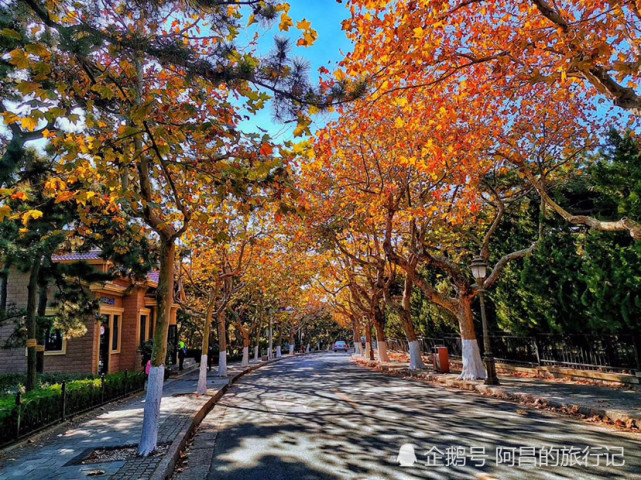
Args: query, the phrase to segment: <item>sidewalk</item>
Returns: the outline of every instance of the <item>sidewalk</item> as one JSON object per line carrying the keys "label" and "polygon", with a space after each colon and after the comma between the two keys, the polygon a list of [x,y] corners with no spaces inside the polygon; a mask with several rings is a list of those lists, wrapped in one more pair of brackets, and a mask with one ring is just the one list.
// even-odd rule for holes
{"label": "sidewalk", "polygon": [[616,389],[598,385],[588,385],[530,377],[514,376],[499,374],[500,386],[486,386],[482,380],[474,381],[458,380],[458,373],[441,374],[431,371],[431,367],[427,370],[410,373],[407,363],[389,362],[381,365],[368,361],[357,355],[353,355],[352,359],[361,365],[374,366],[382,370],[410,376],[442,386],[472,391],[480,394],[513,401],[536,407],[552,409],[566,413],[584,415],[588,417],[598,416],[600,420],[608,419],[618,425],[636,430],[641,429],[641,392],[632,390]]}
{"label": "sidewalk", "polygon": [[164,386],[161,408],[158,446],[164,446],[162,453],[143,458],[129,455],[119,459],[95,463],[81,464],[96,448],[135,447],[139,441],[143,418],[144,395],[139,395],[118,404],[104,406],[102,413],[85,417],[75,425],[63,425],[32,443],[4,452],[0,452],[0,480],[19,479],[80,479],[88,477],[101,479],[128,480],[156,478],[162,479],[168,474],[194,425],[194,420],[199,421],[234,380],[240,376],[269,362],[251,362],[248,368],[241,368],[239,363],[228,364],[228,378],[217,377],[215,367],[208,375],[208,394],[200,397],[194,394],[198,379],[198,370],[188,371],[183,377],[168,380]]}

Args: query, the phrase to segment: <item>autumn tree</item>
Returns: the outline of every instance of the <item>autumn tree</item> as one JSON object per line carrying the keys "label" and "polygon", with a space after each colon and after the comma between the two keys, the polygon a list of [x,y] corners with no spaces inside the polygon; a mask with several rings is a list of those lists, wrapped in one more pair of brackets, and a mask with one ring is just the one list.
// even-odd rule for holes
{"label": "autumn tree", "polygon": [[[158,326],[156,330],[144,424],[139,453],[144,456],[155,450],[169,314],[172,304],[175,243],[199,215],[206,215],[207,198],[225,197],[270,174],[272,146],[267,138],[246,136],[236,127],[241,119],[263,107],[270,95],[277,100],[279,116],[293,115],[303,132],[309,123],[303,109],[309,104],[321,108],[356,92],[347,92],[347,82],[324,83],[321,91],[312,88],[305,82],[304,65],[287,59],[288,42],[279,41],[273,54],[260,58],[254,52],[256,45],[236,46],[236,39],[246,25],[280,19],[280,28],[287,31],[292,25],[287,4],[276,1],[239,3],[219,2],[125,2],[114,0],[95,2],[40,2],[28,0],[15,2],[24,14],[32,33],[29,45],[17,45],[9,53],[9,63],[22,72],[16,79],[15,89],[23,95],[35,95],[52,103],[48,108],[33,108],[25,116],[11,111],[3,112],[5,124],[39,132],[46,122],[60,118],[77,126],[49,139],[61,155],[61,168],[72,170],[89,195],[98,184],[108,187],[110,194],[100,197],[106,210],[112,208],[130,218],[139,218],[152,230],[159,247]],[[297,23],[301,32],[300,45],[310,45],[317,37],[308,21]],[[21,37],[19,30],[3,30],[4,36]],[[40,132],[47,137],[56,133],[47,128]]]}
{"label": "autumn tree", "polygon": [[[590,135],[598,134],[601,127],[607,124],[637,123],[639,118],[638,53],[638,32],[639,10],[635,3],[527,0],[515,1],[379,1],[351,0],[348,5],[354,15],[343,24],[356,47],[347,57],[338,76],[367,75],[372,83],[371,102],[379,106],[395,105],[402,117],[396,121],[417,136],[436,123],[441,128],[431,133],[424,154],[445,160],[450,145],[458,152],[467,152],[474,170],[483,169],[472,160],[521,144],[521,134],[535,138],[547,131],[527,124],[527,119],[545,117],[545,127],[555,129],[559,125],[572,126],[579,135],[565,137],[565,146],[591,145]],[[547,193],[546,172],[532,174],[531,167],[536,165],[536,154],[524,158],[510,158],[510,165],[524,175],[551,210],[572,224],[608,231],[628,231],[633,238],[639,238],[639,225],[630,218],[602,220],[593,216],[575,215],[557,203]],[[561,163],[567,159],[560,148],[556,160]],[[426,124],[417,121],[416,113],[423,119],[428,112]],[[607,101],[618,108],[603,109]],[[378,55],[369,55],[374,48]]]}

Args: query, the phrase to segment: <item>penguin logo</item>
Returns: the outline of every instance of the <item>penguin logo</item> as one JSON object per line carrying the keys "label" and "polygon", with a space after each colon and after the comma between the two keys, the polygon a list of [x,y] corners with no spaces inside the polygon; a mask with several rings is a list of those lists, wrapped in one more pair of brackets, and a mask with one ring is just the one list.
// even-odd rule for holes
{"label": "penguin logo", "polygon": [[410,444],[405,444],[400,447],[399,453],[397,458],[397,462],[403,467],[408,466],[413,466],[417,459],[415,454],[414,445]]}

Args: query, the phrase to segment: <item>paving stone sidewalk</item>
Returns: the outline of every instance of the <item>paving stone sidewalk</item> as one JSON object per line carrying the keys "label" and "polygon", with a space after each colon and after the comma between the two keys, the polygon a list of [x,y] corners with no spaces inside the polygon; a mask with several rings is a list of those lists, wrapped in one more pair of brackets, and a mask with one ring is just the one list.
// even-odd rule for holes
{"label": "paving stone sidewalk", "polygon": [[[486,386],[483,381],[466,381],[458,379],[458,373],[440,374],[428,370],[419,372],[414,375],[443,386],[473,391],[494,397],[516,401],[522,403],[531,403],[536,402],[545,404],[549,407],[562,408],[588,416],[597,415],[615,421],[619,420],[624,423],[634,421],[637,427],[641,429],[641,392],[623,389],[616,389],[605,386],[561,382],[542,378],[513,376],[504,374],[499,374],[500,386]],[[383,365],[383,370],[394,370],[408,365],[402,363],[390,362]],[[361,364],[364,360],[359,356],[352,357]]]}
{"label": "paving stone sidewalk", "polygon": [[[0,480],[27,479],[31,480],[46,479],[58,480],[91,478],[121,480],[150,479],[163,459],[162,455],[82,465],[78,463],[85,458],[96,448],[134,446],[139,441],[143,418],[144,394],[133,398],[112,406],[106,406],[104,413],[85,420],[39,439],[34,442],[0,454]],[[228,378],[217,377],[214,367],[208,375],[208,395],[198,396],[194,394],[198,378],[198,370],[193,370],[180,378],[167,380],[164,387],[161,407],[158,445],[171,444],[191,423],[195,415],[238,374],[245,370],[238,364],[228,364]],[[265,362],[251,362],[251,366],[255,367]]]}

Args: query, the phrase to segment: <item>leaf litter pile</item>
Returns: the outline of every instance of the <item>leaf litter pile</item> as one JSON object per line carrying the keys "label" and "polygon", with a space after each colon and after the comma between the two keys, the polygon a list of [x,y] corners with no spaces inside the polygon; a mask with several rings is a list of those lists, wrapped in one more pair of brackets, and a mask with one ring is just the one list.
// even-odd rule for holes
{"label": "leaf litter pile", "polygon": [[[89,464],[126,460],[137,456],[137,446],[124,446],[126,447],[106,448],[96,449],[91,452],[88,457],[80,462],[82,465]],[[149,456],[152,457],[160,457],[164,455],[170,445],[158,445],[157,449]]]}

